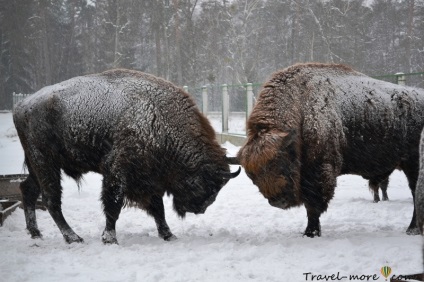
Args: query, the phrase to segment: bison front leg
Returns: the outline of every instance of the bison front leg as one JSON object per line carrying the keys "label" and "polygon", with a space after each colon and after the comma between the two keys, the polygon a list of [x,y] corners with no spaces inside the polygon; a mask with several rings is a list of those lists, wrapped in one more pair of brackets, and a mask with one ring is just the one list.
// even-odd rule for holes
{"label": "bison front leg", "polygon": [[321,236],[320,215],[327,210],[329,201],[333,198],[336,184],[336,174],[331,164],[322,164],[324,165],[308,168],[304,174],[304,177],[302,181],[302,189],[303,201],[307,211],[308,225],[303,235],[312,238],[316,236]]}
{"label": "bison front leg", "polygon": [[101,198],[103,205],[104,213],[106,217],[106,225],[102,235],[102,240],[104,244],[118,244],[116,236],[116,222],[118,219],[123,205],[124,197],[123,192],[121,187],[117,186],[111,185],[110,181],[105,177],[103,184],[103,189]]}
{"label": "bison front leg", "polygon": [[177,239],[177,238],[171,231],[166,221],[165,216],[164,206],[162,197],[156,195],[151,197],[150,201],[147,207],[146,206],[147,213],[154,217],[156,224],[159,236],[160,237],[162,238],[166,241],[172,241]]}
{"label": "bison front leg", "polygon": [[319,211],[315,209],[315,208],[308,205],[305,205],[307,212],[308,222],[307,227],[303,235],[312,238],[316,236],[320,237],[321,235],[320,216],[322,212]]}

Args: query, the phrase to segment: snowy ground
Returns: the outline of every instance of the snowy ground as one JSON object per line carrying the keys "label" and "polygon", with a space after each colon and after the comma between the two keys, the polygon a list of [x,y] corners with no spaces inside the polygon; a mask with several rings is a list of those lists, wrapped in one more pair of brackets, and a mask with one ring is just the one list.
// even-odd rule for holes
{"label": "snowy ground", "polygon": [[[392,275],[416,273],[422,271],[421,236],[406,236],[405,231],[410,221],[413,207],[412,198],[403,173],[396,171],[391,177],[388,191],[390,202],[373,203],[367,184],[361,177],[350,175],[339,177],[335,197],[331,202],[328,211],[321,217],[322,237],[312,239],[301,236],[307,224],[304,206],[286,211],[271,207],[244,173],[227,184],[220,193],[215,203],[202,215],[187,215],[185,220],[180,220],[172,210],[170,198],[165,198],[167,220],[173,232],[179,239],[170,243],[158,238],[154,221],[142,211],[132,208],[123,210],[117,224],[119,245],[102,245],[100,237],[105,222],[99,199],[102,176],[87,173],[80,192],[72,180],[64,178],[63,212],[68,222],[85,241],[81,244],[66,244],[47,211],[37,211],[38,223],[45,238],[32,240],[26,232],[23,209],[17,209],[0,228],[0,281],[296,281],[322,281],[323,275],[339,275],[340,281],[355,281],[348,276],[355,275],[367,282],[365,274],[380,278],[376,281],[384,281],[379,269],[385,265],[391,266]],[[11,174],[22,173],[23,153],[14,129],[11,113],[0,113],[0,174]],[[225,143],[230,154],[235,154],[238,148]],[[322,275],[312,279],[312,275]]]}

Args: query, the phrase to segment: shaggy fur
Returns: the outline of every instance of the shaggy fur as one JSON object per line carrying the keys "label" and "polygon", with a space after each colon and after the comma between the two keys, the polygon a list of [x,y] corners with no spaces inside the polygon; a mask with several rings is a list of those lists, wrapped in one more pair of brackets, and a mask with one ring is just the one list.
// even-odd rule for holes
{"label": "shaggy fur", "polygon": [[35,201],[41,191],[44,202],[67,242],[79,242],[83,240],[67,225],[61,211],[61,170],[78,181],[88,170],[103,174],[103,185],[101,198],[106,218],[106,225],[102,238],[105,243],[116,243],[115,223],[125,202],[145,209],[155,219],[160,237],[169,240],[175,238],[165,220],[162,197],[166,193],[174,195],[174,209],[183,218],[186,212],[201,213],[212,203],[220,190],[232,176],[224,151],[216,141],[214,130],[187,93],[168,82],[156,77],[139,72],[119,69],[82,77],[77,77],[61,83],[44,88],[19,104],[14,111],[14,122],[25,153],[25,159],[29,172],[29,178],[21,184],[27,227],[33,237],[40,237],[34,210]]}
{"label": "shaggy fur", "polygon": [[[321,235],[319,217],[327,209],[329,201],[333,198],[336,181],[336,177],[342,174],[357,174],[377,184],[387,179],[392,171],[398,166],[404,171],[409,181],[409,186],[414,194],[418,173],[418,149],[419,135],[424,124],[424,90],[400,86],[370,78],[343,65],[310,63],[295,65],[274,74],[264,87],[247,123],[248,139],[238,154],[238,158],[249,176],[272,205],[284,209],[303,204],[307,208],[308,224],[304,235],[312,237]],[[416,233],[415,211],[407,233]]]}

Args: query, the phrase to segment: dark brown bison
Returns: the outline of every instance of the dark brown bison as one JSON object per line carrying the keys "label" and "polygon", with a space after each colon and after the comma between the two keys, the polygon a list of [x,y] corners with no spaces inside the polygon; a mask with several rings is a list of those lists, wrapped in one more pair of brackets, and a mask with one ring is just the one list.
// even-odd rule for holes
{"label": "dark brown bison", "polygon": [[[238,158],[249,176],[268,200],[271,205],[284,209],[304,204],[307,210],[308,224],[304,234],[310,237],[321,236],[319,216],[327,209],[329,201],[333,198],[337,176],[344,174],[358,174],[374,183],[380,183],[389,177],[390,173],[397,167],[403,170],[408,179],[410,188],[414,194],[418,173],[418,147],[421,130],[424,124],[424,90],[405,87],[372,79],[345,66],[332,64],[301,64],[292,66],[274,74],[265,85],[247,122],[248,134],[247,141],[238,154]],[[407,232],[412,234],[417,232],[414,210],[412,221]]]}
{"label": "dark brown bison", "polygon": [[202,115],[189,95],[169,82],[144,73],[126,70],[111,70],[103,73],[74,78],[42,89],[22,102],[15,108],[13,116],[16,128],[25,153],[25,161],[30,175],[21,185],[27,228],[33,238],[42,237],[35,218],[35,202],[40,193],[49,212],[68,243],[83,241],[66,222],[61,210],[61,171],[78,181],[88,170],[103,174],[103,184],[101,198],[106,218],[106,226],[102,236],[103,243],[116,243],[115,225],[124,204],[136,205],[154,217],[160,237],[168,241],[175,238],[166,223],[162,198],[165,192],[173,195],[173,206],[179,216],[184,217],[185,212],[204,213],[207,207],[213,203],[219,191],[230,179],[238,175],[230,172],[225,153],[216,141],[214,131],[206,118]]}

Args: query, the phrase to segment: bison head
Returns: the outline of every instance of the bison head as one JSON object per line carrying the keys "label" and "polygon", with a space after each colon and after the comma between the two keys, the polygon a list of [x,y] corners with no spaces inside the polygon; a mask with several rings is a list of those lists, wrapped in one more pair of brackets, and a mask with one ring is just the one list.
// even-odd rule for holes
{"label": "bison head", "polygon": [[238,157],[247,174],[254,184],[258,186],[260,191],[269,202],[273,206],[286,209],[300,204],[299,171],[299,152],[297,138],[297,134],[295,130],[282,130],[266,126],[259,126],[257,125],[250,128],[247,142],[238,153]]}
{"label": "bison head", "polygon": [[215,200],[220,189],[231,179],[239,175],[241,168],[239,168],[235,173],[230,173],[228,163],[224,166],[216,164],[206,164],[192,171],[188,171],[185,178],[173,193],[174,197],[173,204],[175,210],[179,216],[184,217],[186,212],[201,214],[205,212],[208,206],[210,206]]}

